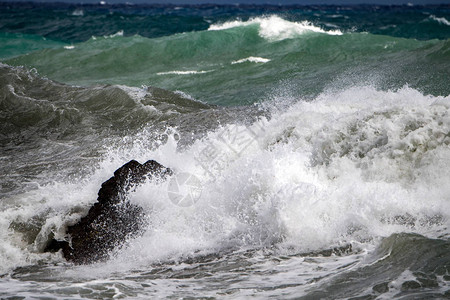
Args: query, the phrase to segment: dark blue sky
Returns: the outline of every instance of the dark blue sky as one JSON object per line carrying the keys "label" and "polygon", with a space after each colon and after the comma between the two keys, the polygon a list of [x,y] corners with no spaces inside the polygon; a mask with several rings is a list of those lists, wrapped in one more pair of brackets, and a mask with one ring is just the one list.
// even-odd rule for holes
{"label": "dark blue sky", "polygon": [[[168,4],[201,4],[206,3],[229,4],[235,4],[239,3],[244,4],[273,4],[277,5],[300,4],[308,5],[321,4],[333,4],[337,5],[356,4],[380,4],[384,5],[407,4],[409,3],[414,4],[450,4],[450,0],[103,0],[108,3],[146,3],[151,4],[155,3]],[[62,2],[85,3],[97,3],[101,0],[35,0],[33,1],[46,2]],[[31,1],[29,0],[8,0],[11,1]]]}
{"label": "dark blue sky", "polygon": [[[125,2],[146,3],[162,3],[185,4],[215,3],[222,4],[234,4],[238,3],[255,4],[339,4],[381,4],[389,5],[392,4],[405,4],[409,3],[414,4],[427,4],[446,3],[450,3],[450,0],[133,0]],[[118,0],[110,0],[110,2],[115,1],[120,1]]]}
{"label": "dark blue sky", "polygon": [[[382,4],[388,5],[395,4],[427,4],[446,3],[450,3],[450,0],[171,0],[167,1],[161,0],[134,0],[134,2],[147,3],[167,3],[182,4],[180,3],[189,4],[211,3],[228,4],[244,3],[249,4],[315,4]],[[117,0],[109,0],[112,1],[119,1]]]}
{"label": "dark blue sky", "polygon": [[139,2],[152,3],[184,3],[188,4],[209,3],[232,4],[238,3],[265,4],[361,4],[365,3],[382,4],[390,5],[391,4],[405,4],[409,3],[414,4],[427,4],[446,3],[450,3],[450,0],[171,0],[167,1],[157,0],[143,0]]}

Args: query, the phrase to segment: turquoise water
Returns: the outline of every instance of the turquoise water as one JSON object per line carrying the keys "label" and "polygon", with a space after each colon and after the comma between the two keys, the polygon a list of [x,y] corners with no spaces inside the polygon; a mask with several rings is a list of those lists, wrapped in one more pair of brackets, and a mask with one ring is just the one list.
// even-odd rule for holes
{"label": "turquoise water", "polygon": [[[0,297],[8,299],[45,297],[50,299],[147,298],[206,298],[440,299],[449,297],[450,264],[449,249],[450,191],[448,186],[450,157],[450,6],[429,6],[197,6],[80,5],[70,4],[0,3],[0,233]],[[150,218],[146,232],[112,253],[109,261],[75,267],[59,254],[43,252],[50,239],[70,240],[65,229],[87,213],[104,181],[111,177],[114,171],[132,158],[142,163],[152,158],[175,171],[174,178],[161,183],[147,182],[128,195],[129,202],[141,206]],[[196,178],[195,191],[179,184],[182,174]],[[190,203],[182,206],[171,197],[175,193]]]}
{"label": "turquoise water", "polygon": [[[288,85],[294,95],[312,98],[331,86],[346,86],[349,80],[356,84],[370,84],[385,89],[397,89],[406,85],[434,95],[449,95],[449,57],[449,42],[448,7],[413,8],[403,7],[392,8],[360,7],[347,9],[338,7],[308,8],[252,7],[177,7],[86,6],[82,7],[50,5],[50,9],[37,5],[24,14],[19,7],[3,7],[3,45],[0,54],[4,63],[36,69],[41,76],[73,85],[118,84],[136,87],[153,86],[174,91],[181,90],[202,101],[222,105],[235,105],[256,103],[281,85]],[[263,58],[259,61],[245,60],[250,57]]]}

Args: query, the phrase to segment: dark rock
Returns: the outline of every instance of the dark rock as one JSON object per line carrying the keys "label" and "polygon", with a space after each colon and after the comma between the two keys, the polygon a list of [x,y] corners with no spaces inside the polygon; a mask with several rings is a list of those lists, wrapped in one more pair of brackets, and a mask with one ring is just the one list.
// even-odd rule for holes
{"label": "dark rock", "polygon": [[439,286],[439,284],[437,280],[437,277],[433,274],[428,274],[421,272],[414,272],[413,275],[415,275],[417,280],[420,284],[422,288],[435,288]]}
{"label": "dark rock", "polygon": [[132,160],[115,171],[114,176],[102,184],[98,194],[98,201],[92,206],[87,215],[74,225],[68,227],[67,231],[70,241],[58,241],[53,239],[47,246],[46,251],[57,251],[61,249],[63,254],[66,259],[78,264],[85,264],[108,259],[110,253],[114,248],[122,246],[127,239],[141,235],[147,224],[146,214],[140,206],[130,203],[127,198],[128,192],[147,179],[161,178],[163,179],[173,174],[171,170],[152,160],[142,164],[136,161]]}
{"label": "dark rock", "polygon": [[406,281],[402,284],[401,289],[403,291],[408,291],[418,289],[421,287],[420,283],[416,281],[412,280],[408,281]]}
{"label": "dark rock", "polygon": [[388,287],[389,282],[385,282],[378,284],[374,286],[373,286],[372,290],[375,292],[380,294],[385,293],[389,291],[389,285]]}

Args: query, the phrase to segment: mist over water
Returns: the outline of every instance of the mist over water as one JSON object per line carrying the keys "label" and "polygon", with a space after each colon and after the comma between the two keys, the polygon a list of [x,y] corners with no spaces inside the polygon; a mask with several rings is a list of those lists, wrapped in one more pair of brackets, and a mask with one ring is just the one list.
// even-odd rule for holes
{"label": "mist over water", "polygon": [[[449,251],[450,173],[450,95],[449,6],[402,7],[164,6],[41,4],[4,3],[0,5],[0,173],[0,298],[171,298],[175,297],[340,299],[347,298],[388,299],[449,298],[450,260]],[[128,195],[129,201],[144,208],[149,221],[144,233],[114,250],[107,261],[86,265],[73,265],[60,254],[43,252],[50,239],[67,240],[66,227],[77,222],[94,205],[101,184],[111,177],[116,169],[133,159],[142,163],[152,158],[175,172],[168,180],[146,181]]]}

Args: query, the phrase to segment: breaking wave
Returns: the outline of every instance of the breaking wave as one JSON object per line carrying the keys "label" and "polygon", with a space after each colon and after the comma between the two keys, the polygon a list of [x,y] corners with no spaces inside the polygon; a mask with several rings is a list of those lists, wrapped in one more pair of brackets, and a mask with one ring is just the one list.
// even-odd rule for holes
{"label": "breaking wave", "polygon": [[259,17],[253,18],[247,21],[231,21],[220,24],[214,24],[210,26],[208,30],[226,30],[231,28],[255,25],[259,27],[258,31],[260,36],[270,41],[278,41],[291,38],[294,38],[300,35],[311,33],[322,33],[330,35],[342,35],[343,33],[339,30],[325,30],[319,27],[315,26],[311,23],[307,21],[295,22],[288,21],[278,16],[275,15],[267,17]]}

